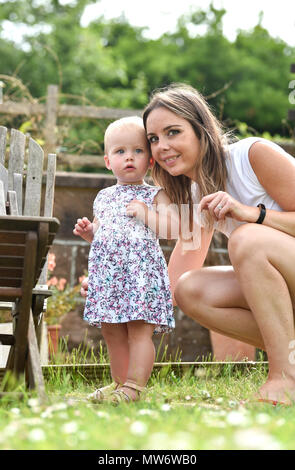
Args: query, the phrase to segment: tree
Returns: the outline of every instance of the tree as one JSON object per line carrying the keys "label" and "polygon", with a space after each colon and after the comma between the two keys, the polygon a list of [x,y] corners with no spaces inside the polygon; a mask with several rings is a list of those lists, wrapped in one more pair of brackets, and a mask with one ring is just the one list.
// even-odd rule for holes
{"label": "tree", "polygon": [[3,21],[7,19],[18,25],[23,24],[29,27],[22,45],[16,44],[11,40],[2,39],[0,43],[1,63],[1,72],[10,75],[16,74],[27,86],[33,96],[37,98],[44,96],[48,84],[57,83],[69,102],[69,95],[83,95],[86,103],[106,106],[136,108],[144,107],[152,90],[174,82],[186,82],[197,88],[206,96],[210,96],[210,105],[214,107],[218,116],[233,124],[237,121],[246,122],[261,133],[266,130],[272,133],[282,132],[282,120],[287,116],[288,102],[288,84],[291,79],[289,63],[294,62],[295,50],[279,39],[272,38],[259,22],[252,31],[240,31],[235,41],[231,42],[224,36],[222,24],[225,10],[215,8],[211,3],[206,11],[198,9],[179,18],[177,29],[174,33],[166,33],[156,40],[149,39],[144,36],[144,28],[137,28],[131,25],[124,16],[108,21],[102,17],[93,21],[86,27],[81,27],[81,18],[86,6],[96,0],[74,0],[65,4],[60,0],[6,0],[0,0],[0,38]]}

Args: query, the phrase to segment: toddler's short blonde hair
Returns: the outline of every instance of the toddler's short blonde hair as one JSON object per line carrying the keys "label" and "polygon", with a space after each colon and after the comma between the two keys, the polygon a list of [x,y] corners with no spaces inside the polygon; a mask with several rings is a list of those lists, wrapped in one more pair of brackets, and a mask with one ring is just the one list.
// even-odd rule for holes
{"label": "toddler's short blonde hair", "polygon": [[108,147],[108,143],[112,133],[114,130],[126,126],[126,128],[134,126],[136,126],[141,129],[142,129],[144,136],[146,136],[146,134],[142,118],[138,116],[127,116],[129,117],[124,117],[112,122],[107,128],[104,135],[104,143],[105,153],[107,153]]}

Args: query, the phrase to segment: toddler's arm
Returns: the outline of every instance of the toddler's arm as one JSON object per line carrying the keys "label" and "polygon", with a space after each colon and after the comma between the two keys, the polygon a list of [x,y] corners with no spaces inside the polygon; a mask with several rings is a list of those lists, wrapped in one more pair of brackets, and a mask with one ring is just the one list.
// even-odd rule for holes
{"label": "toddler's arm", "polygon": [[161,238],[166,239],[176,239],[179,237],[180,223],[178,214],[176,209],[164,191],[161,189],[155,197],[154,202],[156,211],[150,210],[145,203],[135,200],[131,201],[127,206],[127,215],[136,217],[139,221],[140,220],[152,230]]}
{"label": "toddler's arm", "polygon": [[83,217],[82,219],[77,219],[77,222],[73,231],[74,235],[79,236],[90,243],[92,242],[95,233],[99,226],[99,222],[97,218],[95,217],[93,221],[91,223],[87,217]]}

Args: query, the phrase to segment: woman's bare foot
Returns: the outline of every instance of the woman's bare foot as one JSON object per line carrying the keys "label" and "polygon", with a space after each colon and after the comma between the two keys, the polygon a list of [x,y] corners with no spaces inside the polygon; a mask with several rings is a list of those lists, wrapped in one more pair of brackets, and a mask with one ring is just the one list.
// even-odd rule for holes
{"label": "woman's bare foot", "polygon": [[269,402],[274,404],[278,403],[280,404],[291,405],[295,404],[295,382],[294,378],[283,377],[278,379],[270,379],[260,388],[258,392],[255,396],[258,400]]}

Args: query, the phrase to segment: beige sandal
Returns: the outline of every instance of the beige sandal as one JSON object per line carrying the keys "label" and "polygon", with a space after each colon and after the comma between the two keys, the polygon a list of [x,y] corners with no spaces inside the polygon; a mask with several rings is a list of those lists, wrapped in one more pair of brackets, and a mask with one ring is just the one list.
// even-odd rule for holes
{"label": "beige sandal", "polygon": [[101,403],[107,399],[110,394],[116,390],[119,385],[118,383],[114,382],[112,382],[112,383],[104,387],[99,388],[97,389],[92,393],[87,396],[87,399],[95,403]]}
{"label": "beige sandal", "polygon": [[[116,406],[117,405],[123,402],[126,403],[137,401],[141,398],[140,397],[141,393],[145,390],[145,387],[140,386],[136,384],[130,382],[126,382],[110,394],[109,398],[111,399],[111,403]],[[134,399],[125,392],[122,388],[128,388],[132,390],[136,390],[138,396]]]}

